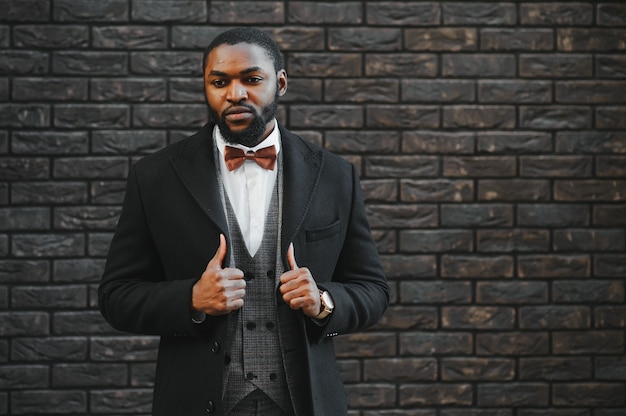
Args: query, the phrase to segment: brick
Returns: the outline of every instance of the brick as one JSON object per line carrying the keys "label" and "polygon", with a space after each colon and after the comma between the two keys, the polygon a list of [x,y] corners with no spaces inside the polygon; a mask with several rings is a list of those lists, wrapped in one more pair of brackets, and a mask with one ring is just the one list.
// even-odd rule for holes
{"label": "brick", "polygon": [[[206,103],[206,98],[204,92],[204,85],[195,78],[170,78],[167,91],[169,95],[169,99],[173,102],[200,103]],[[158,95],[160,101],[165,100],[165,94],[166,90],[164,87],[162,91],[154,90]],[[294,93],[294,79],[289,79],[289,94]],[[321,82],[316,90],[321,92]],[[287,101],[285,97],[281,97],[281,101],[283,102]]]}
{"label": "brick", "polygon": [[101,414],[105,413],[119,414],[123,413],[146,414],[150,413],[152,401],[153,393],[152,389],[136,389],[125,389],[121,392],[117,390],[99,390],[93,391],[90,395],[90,409],[95,413]]}
{"label": "brick", "polygon": [[626,107],[596,107],[595,119],[596,117],[595,123],[596,127],[600,129],[626,129]]}
{"label": "brick", "polygon": [[517,269],[517,273],[520,278],[580,278],[589,277],[591,265],[589,256],[584,254],[578,255],[549,255],[520,255],[518,258]]}
{"label": "brick", "polygon": [[55,229],[72,230],[114,229],[120,213],[120,207],[69,207],[65,208],[56,208],[53,221]]}
{"label": "brick", "polygon": [[533,306],[521,307],[519,310],[519,325],[520,329],[530,329],[534,330],[551,329],[582,329],[591,327],[591,315],[589,307],[575,306],[569,306],[551,305],[549,306]]}
{"label": "brick", "polygon": [[347,128],[351,129],[363,127],[363,113],[360,107],[353,105],[331,105],[309,106],[295,105],[290,107],[290,121],[292,126],[303,128]]}
{"label": "brick", "polygon": [[553,401],[556,406],[602,406],[606,407],[623,406],[626,402],[625,398],[623,394],[624,385],[620,383],[559,383],[554,385],[552,394],[553,396]]}
{"label": "brick", "polygon": [[[101,26],[92,28],[92,44],[94,48],[103,49],[165,49],[167,45],[167,31],[165,27],[137,26]],[[152,3],[153,7],[163,5],[162,1],[156,3]],[[134,1],[133,6],[138,4]],[[197,5],[201,2],[195,2]]]}
{"label": "brick", "polygon": [[423,128],[435,128],[439,126],[439,109],[433,106],[413,105],[409,104],[397,105],[384,105],[369,105],[366,109],[366,116],[367,126],[373,128],[404,128],[408,129]]}
{"label": "brick", "polygon": [[513,379],[515,374],[515,361],[511,359],[497,358],[443,358],[441,365],[441,379],[444,381],[492,381],[499,380],[504,381]]}
{"label": "brick", "polygon": [[394,28],[373,28],[332,28],[328,29],[328,45],[330,51],[400,51],[402,42],[402,30]]}
{"label": "brick", "polygon": [[90,80],[90,93],[91,99],[95,101],[130,102],[161,102],[166,100],[166,83],[164,79],[156,78],[118,78],[98,78]]}
{"label": "brick", "polygon": [[512,413],[510,409],[500,409],[472,408],[456,409],[450,408],[452,409],[442,409],[440,415],[443,416],[512,416]]}
{"label": "brick", "polygon": [[299,53],[288,54],[287,61],[290,76],[315,77],[354,77],[362,75],[361,69],[362,63],[362,58],[360,54],[350,53]]}
{"label": "brick", "polygon": [[0,47],[8,49],[10,42],[10,27],[8,26],[4,26],[0,25]]}
{"label": "brick", "polygon": [[[288,10],[286,16],[288,23],[293,24],[319,25],[322,24],[359,24],[363,23],[363,6],[359,2],[351,1],[334,2],[314,1],[307,1],[303,2],[296,2],[289,4]],[[336,12],[341,9],[341,13]],[[368,14],[370,13],[368,8]]]}
{"label": "brick", "polygon": [[86,311],[61,312],[55,313],[55,318],[53,322],[53,333],[56,335],[87,335],[112,333],[112,330],[108,323],[106,323],[98,311]]}
{"label": "brick", "polygon": [[58,26],[36,25],[21,25],[15,27],[13,31],[13,39],[14,45],[20,48],[46,48],[63,49],[86,48],[89,44],[89,30],[87,26],[69,25]]}
{"label": "brick", "polygon": [[365,79],[337,79],[333,80],[324,80],[324,102],[342,102],[357,103],[370,102],[393,103],[399,101],[399,84],[397,80]]}
{"label": "brick", "polygon": [[516,126],[515,113],[515,107],[510,106],[466,105],[444,106],[443,113],[443,128],[450,128],[490,129],[511,129]]}
{"label": "brick", "polygon": [[366,7],[367,23],[370,25],[411,26],[429,26],[439,24],[441,19],[441,11],[439,5],[426,3],[405,3],[399,2],[395,3],[381,2],[367,2]]}
{"label": "brick", "polygon": [[[323,85],[324,81],[317,79],[289,78],[289,87],[287,91],[287,94],[280,98],[281,103],[301,103],[305,102],[310,103],[322,103],[323,99],[322,96],[325,91]],[[199,101],[204,102],[206,99],[203,92]],[[392,94],[398,94],[393,92],[392,92]]]}
{"label": "brick", "polygon": [[17,104],[9,103],[7,104],[0,104],[0,127],[23,128],[31,128],[50,127],[50,109],[48,105],[34,104]]}
{"label": "brick", "polygon": [[472,181],[468,180],[449,180],[445,179],[415,180],[408,179],[400,181],[400,190],[401,200],[407,202],[468,202],[473,201],[474,186]]}
{"label": "brick", "polygon": [[400,303],[405,304],[466,304],[471,302],[472,298],[472,290],[470,285],[466,282],[443,281],[429,282],[418,282],[410,281],[408,282],[400,282]]}
{"label": "brick", "polygon": [[478,282],[476,288],[476,303],[481,304],[499,305],[503,304],[510,305],[531,304],[546,303],[548,300],[548,284],[541,282],[508,282],[504,281],[496,282],[488,281],[490,282]]}
{"label": "brick", "polygon": [[29,282],[47,282],[50,278],[50,267],[49,262],[36,260],[0,260],[0,283],[21,283],[23,284]]}
{"label": "brick", "polygon": [[152,336],[126,336],[104,337],[98,336],[91,339],[89,356],[95,361],[100,362],[111,362],[126,361],[131,362],[148,361],[152,361],[156,360],[158,352],[159,338]]}
{"label": "brick", "polygon": [[[4,78],[0,78],[0,102],[8,101],[10,96],[9,89],[9,79]],[[8,142],[9,141],[6,138],[1,140],[6,141]],[[0,150],[0,152],[4,152],[6,151]],[[6,133],[2,133],[5,135],[6,137]],[[3,144],[1,147],[5,147]],[[0,35],[1,37],[1,32]]]}
{"label": "brick", "polygon": [[503,406],[521,407],[528,406],[548,406],[550,398],[550,389],[547,383],[514,382],[516,383],[500,383],[496,384],[492,383],[479,384],[477,388],[477,405],[482,406],[492,407]]}
{"label": "brick", "polygon": [[437,219],[435,207],[427,206],[399,206],[378,204],[376,205],[370,205],[366,207],[367,214],[372,227],[407,227],[411,228],[426,227],[435,227]]}
{"label": "brick", "polygon": [[126,183],[123,181],[95,181],[91,183],[89,193],[92,204],[122,204],[126,188]]}
{"label": "brick", "polygon": [[591,157],[579,156],[528,156],[526,157],[520,157],[520,175],[526,177],[591,177],[592,173],[593,160]]}
{"label": "brick", "polygon": [[577,106],[562,106],[553,105],[549,106],[521,106],[519,110],[520,124],[522,128],[551,130],[556,129],[587,129],[591,127],[592,119],[591,109],[589,107]]}
{"label": "brick", "polygon": [[540,201],[546,201],[550,199],[550,188],[549,184],[546,180],[532,179],[483,179],[478,182],[478,197],[479,201],[515,201],[519,202]]}
{"label": "brick", "polygon": [[593,66],[593,59],[591,55],[577,54],[520,54],[519,59],[519,73],[521,78],[586,78],[592,76]]}
{"label": "brick", "polygon": [[286,27],[278,27],[271,29],[268,28],[267,31],[276,41],[279,45],[282,51],[300,50],[315,51],[321,51],[325,50],[325,33],[324,28],[293,26],[288,26]]}
{"label": "brick", "polygon": [[599,379],[604,380],[610,380],[621,381],[626,378],[626,358],[622,356],[623,357],[600,357],[596,358],[596,374]]}
{"label": "brick", "polygon": [[396,393],[396,389],[395,385],[377,383],[379,384],[357,384],[345,386],[345,392],[348,406],[353,407],[387,407],[391,406],[395,403]]}
{"label": "brick", "polygon": [[626,5],[622,4],[616,4],[607,3],[603,4],[597,4],[597,15],[596,17],[598,25],[605,26],[622,26],[626,25]]}
{"label": "brick", "polygon": [[[88,252],[89,256],[96,257],[106,257],[108,253],[112,238],[113,238],[113,232],[109,233],[90,233],[88,237]],[[113,231],[114,227],[111,227],[112,232]]]}
{"label": "brick", "polygon": [[626,157],[622,156],[608,156],[604,157],[597,157],[596,162],[596,175],[600,177],[626,177]]}
{"label": "brick", "polygon": [[40,207],[29,208],[15,207],[9,207],[7,208],[0,208],[0,230],[42,230],[49,229],[50,221],[50,212],[48,208]]}
{"label": "brick", "polygon": [[19,336],[44,336],[49,334],[49,314],[44,312],[0,312],[0,336],[8,336],[12,337]]}
{"label": "brick", "polygon": [[580,281],[574,280],[566,280],[562,281],[557,281],[553,283],[553,297],[555,302],[564,303],[583,303],[587,302],[602,303],[615,303],[624,301],[624,283],[617,280],[584,280]]}
{"label": "brick", "polygon": [[55,105],[55,114],[53,122],[56,127],[71,128],[122,128],[130,126],[130,118],[129,109],[128,105],[106,104],[99,105],[93,104],[76,105],[74,104]]}
{"label": "brick", "polygon": [[555,83],[555,94],[556,101],[561,103],[586,104],[592,104],[621,103],[625,102],[626,86],[626,82],[618,81],[564,81]]}
{"label": "brick", "polygon": [[622,180],[587,180],[581,179],[579,180],[556,180],[554,186],[554,190],[555,200],[560,201],[601,201],[605,202],[612,201],[622,201],[626,199],[626,195],[624,192],[626,189],[626,181]]}
{"label": "brick", "polygon": [[433,154],[470,154],[474,152],[475,136],[472,132],[459,132],[429,131],[416,130],[412,131],[406,131],[402,133],[402,153]]}
{"label": "brick", "polygon": [[134,106],[132,124],[134,127],[147,128],[167,128],[183,126],[199,128],[207,122],[207,111],[205,105],[195,104],[142,104]]}
{"label": "brick", "polygon": [[486,103],[503,103],[507,104],[528,103],[550,103],[552,100],[552,83],[548,81],[530,81],[508,80],[488,81],[478,80],[478,101]]}
{"label": "brick", "polygon": [[480,49],[490,51],[525,51],[529,50],[536,51],[549,51],[553,49],[553,33],[552,29],[540,29],[536,28],[530,29],[502,29],[482,29],[480,33]]}
{"label": "brick", "polygon": [[411,28],[405,30],[404,40],[405,48],[412,51],[445,51],[449,52],[470,51],[474,51],[478,49],[478,34],[476,29],[468,28],[442,27],[438,28],[427,28],[419,29]]}
{"label": "brick", "polygon": [[369,53],[365,55],[365,75],[370,76],[395,76],[402,77],[406,76],[415,77],[436,77],[438,69],[438,59],[436,54],[425,54],[419,53],[415,54],[405,53],[383,54],[373,54]]}
{"label": "brick", "polygon": [[104,268],[104,260],[88,259],[60,259],[53,262],[53,282],[87,282],[98,283]]}
{"label": "brick", "polygon": [[0,159],[0,176],[7,180],[25,180],[44,179],[48,177],[50,168],[48,160],[43,158],[4,158]]}
{"label": "brick", "polygon": [[48,387],[48,380],[47,382],[49,372],[47,366],[25,365],[0,366],[0,388],[7,389],[13,389],[17,390],[24,389],[39,389]]}
{"label": "brick", "polygon": [[79,413],[87,411],[87,395],[85,391],[77,391],[67,390],[63,391],[45,390],[40,390],[36,391],[16,391],[11,394],[11,412],[14,414],[28,414],[37,413],[44,409],[53,414],[58,414]]}
{"label": "brick", "polygon": [[93,76],[100,75],[106,76],[115,75],[126,75],[128,72],[128,57],[126,53],[116,52],[103,52],[83,51],[79,52],[73,51],[62,51],[53,53],[52,62],[52,69],[53,73],[61,75],[89,75]]}
{"label": "brick", "polygon": [[16,78],[13,82],[13,87],[12,96],[15,101],[87,101],[87,80],[83,79],[53,78],[43,78]]}
{"label": "brick", "polygon": [[447,252],[451,251],[458,252],[468,252],[473,251],[473,234],[471,231],[459,230],[404,230],[399,233],[400,241],[400,250],[403,252],[414,252],[421,253],[436,252]]}
{"label": "brick", "polygon": [[619,354],[623,352],[624,344],[624,335],[623,331],[578,331],[556,332],[552,333],[552,338],[553,350],[555,354],[571,355],[592,354],[600,354],[604,355],[611,354]]}
{"label": "brick", "polygon": [[50,17],[50,4],[48,0],[5,0],[3,3],[3,13],[0,19],[0,21],[13,22],[36,21],[47,21]]}
{"label": "brick", "polygon": [[472,278],[480,276],[482,278],[507,278],[513,276],[513,259],[508,256],[493,256],[447,255],[441,256],[441,276],[445,278]]}
{"label": "brick", "polygon": [[[363,191],[366,199],[370,197],[377,201],[397,200],[396,190],[391,186],[395,187],[395,181],[391,180],[387,181],[382,181],[383,183],[378,186],[365,184]],[[372,235],[376,243],[379,253],[392,253],[396,252],[396,232],[392,230],[372,230]],[[378,190],[381,188],[385,188],[382,190]],[[377,188],[373,190],[372,188]]]}
{"label": "brick", "polygon": [[385,333],[357,333],[345,335],[335,340],[335,349],[337,357],[345,358],[356,357],[375,357],[394,356],[396,348],[396,341],[395,336]]}
{"label": "brick", "polygon": [[54,2],[53,9],[54,20],[64,22],[72,21],[93,22],[118,22],[127,21],[129,13],[127,0],[111,0],[95,4],[90,0],[59,0]]}
{"label": "brick", "polygon": [[592,51],[596,52],[609,51],[622,51],[626,50],[626,42],[623,41],[626,37],[626,29],[570,28],[564,29],[557,29],[557,46],[558,50],[567,52],[582,51]]}
{"label": "brick", "polygon": [[81,234],[21,234],[14,236],[11,249],[12,253],[17,257],[61,257],[80,256],[84,255],[84,236]]}
{"label": "brick", "polygon": [[400,407],[416,408],[422,406],[436,406],[440,405],[455,406],[469,406],[473,401],[473,388],[471,384],[457,383],[436,383],[420,384],[406,383],[399,386],[399,403]]}
{"label": "brick", "polygon": [[54,177],[61,179],[83,178],[100,179],[122,179],[128,177],[128,159],[121,157],[91,157],[76,159],[78,158],[60,158],[55,161],[54,170]]}
{"label": "brick", "polygon": [[575,2],[559,2],[541,3],[537,2],[535,3],[522,3],[520,7],[520,21],[523,25],[544,26],[551,26],[588,25],[592,23],[593,19],[593,7],[591,3]]}
{"label": "brick", "polygon": [[106,387],[125,386],[127,382],[128,374],[127,366],[123,364],[105,364],[101,363],[95,364],[57,364],[52,367],[52,387],[58,388],[77,387]]}
{"label": "brick", "polygon": [[140,363],[138,364],[134,364],[130,366],[130,385],[134,387],[148,387],[154,385],[154,375],[156,371],[156,367],[155,363]]}
{"label": "brick", "polygon": [[507,3],[501,2],[497,3],[479,2],[474,2],[470,4],[461,2],[453,3],[442,3],[444,25],[514,25],[517,17],[515,3]]}
{"label": "brick", "polygon": [[443,175],[447,177],[484,177],[489,176],[508,177],[515,176],[516,172],[516,166],[515,159],[511,157],[477,156],[457,156],[453,157],[443,157]]}
{"label": "brick", "polygon": [[475,306],[469,306],[465,307],[457,306],[452,307],[441,307],[442,321],[442,328],[447,329],[467,329],[471,328],[480,330],[485,329],[496,329],[500,330],[513,329],[515,317],[515,312],[513,308],[501,307]]}
{"label": "brick", "polygon": [[607,205],[597,204],[593,206],[592,223],[595,226],[623,227],[626,227],[626,205]]}
{"label": "brick", "polygon": [[604,154],[610,153],[620,154],[626,154],[626,133],[622,132],[602,131],[574,131],[570,132],[566,131],[556,133],[556,143],[555,147],[558,153]]}
{"label": "brick", "polygon": [[13,74],[18,75],[24,75],[43,74],[48,72],[49,53],[30,51],[15,51],[9,50],[7,51],[0,51],[0,74],[5,75]]}
{"label": "brick", "polygon": [[379,322],[376,327],[382,330],[401,330],[406,331],[411,330],[428,329],[433,330],[437,328],[438,322],[437,307],[409,306],[398,306],[392,305],[387,310]]}
{"label": "brick", "polygon": [[200,52],[175,51],[163,51],[155,52],[150,51],[146,52],[130,52],[130,70],[132,74],[147,75],[156,75],[181,76],[190,75],[197,76],[202,73],[202,56]]}
{"label": "brick", "polygon": [[384,359],[365,360],[363,367],[363,381],[368,382],[407,382],[437,380],[437,361],[432,358],[382,358]]}
{"label": "brick", "polygon": [[85,308],[87,303],[86,290],[85,286],[71,286],[66,285],[62,286],[20,286],[12,288],[11,293],[11,307],[18,309],[34,309],[49,308],[51,306],[56,309],[72,309]]}
{"label": "brick", "polygon": [[436,277],[436,268],[437,268],[435,256],[421,255],[391,255],[389,256],[382,256],[381,261],[386,274],[389,279],[399,279],[404,277],[417,278]]}
{"label": "brick", "polygon": [[442,77],[487,77],[510,78],[514,76],[516,67],[516,60],[514,55],[506,54],[476,54],[461,53],[457,54],[443,54],[441,58],[442,62]]}
{"label": "brick", "polygon": [[69,337],[25,338],[21,337],[12,340],[11,357],[12,361],[42,362],[46,361],[57,362],[62,361],[66,362],[70,361],[84,361],[87,357],[88,340],[84,337]]}
{"label": "brick", "polygon": [[[173,22],[171,26],[171,31],[170,46],[175,49],[202,49],[206,48],[212,39],[213,39],[225,29],[223,27],[219,27],[203,25],[204,26],[190,25],[179,25],[178,22]],[[142,25],[137,28],[146,28]]]}
{"label": "brick", "polygon": [[471,102],[475,100],[475,85],[473,81],[460,80],[456,81],[450,80],[443,80],[439,81],[429,80],[403,80],[401,86],[402,101],[405,102],[409,101],[422,103],[431,102]]}
{"label": "brick", "polygon": [[[11,192],[11,198],[14,203],[49,204],[84,203],[87,199],[87,184],[79,182],[24,182],[20,183],[14,183]],[[41,177],[48,177],[47,173]]]}
{"label": "brick", "polygon": [[400,140],[399,136],[396,132],[386,131],[381,132],[377,131],[354,131],[339,130],[335,131],[330,131],[326,133],[326,140],[325,147],[332,152],[341,154],[346,153],[375,154],[373,155],[393,154],[398,152],[400,147]]}
{"label": "brick", "polygon": [[596,71],[599,78],[626,78],[626,56],[616,55],[597,54],[595,59]]}
{"label": "brick", "polygon": [[87,133],[78,131],[72,132],[55,132],[47,131],[43,132],[37,131],[15,131],[12,136],[11,151],[16,154],[83,154],[87,153],[89,144]]}
{"label": "brick", "polygon": [[92,146],[94,154],[117,154],[121,155],[130,154],[141,154],[152,153],[164,147],[167,143],[166,132],[162,131],[140,130],[123,131],[109,130],[99,130],[92,133]]}
{"label": "brick", "polygon": [[519,370],[520,380],[547,381],[561,381],[582,380],[590,378],[592,374],[592,364],[591,359],[584,357],[570,357],[566,358],[552,357],[525,357],[520,359]]}
{"label": "brick", "polygon": [[476,354],[480,356],[504,355],[509,356],[519,356],[519,357],[548,354],[550,350],[550,342],[548,332],[499,332],[495,333],[483,333],[476,335]]}
{"label": "brick", "polygon": [[382,178],[399,177],[422,177],[426,176],[434,177],[439,173],[438,158],[431,156],[373,156],[365,159],[365,172],[368,177],[378,177]]}
{"label": "brick", "polygon": [[566,227],[585,226],[589,225],[590,211],[588,205],[576,204],[520,204],[517,208],[517,224],[526,227]]}
{"label": "brick", "polygon": [[553,245],[555,251],[583,251],[587,252],[594,251],[623,251],[626,249],[624,229],[569,229],[567,230],[555,230],[553,234]]}
{"label": "brick", "polygon": [[477,132],[477,151],[494,154],[498,153],[509,154],[523,154],[547,152],[552,151],[552,136],[550,133],[531,131],[489,131],[485,132]]}
{"label": "brick", "polygon": [[470,227],[474,226],[479,227],[509,227],[513,225],[513,208],[507,205],[497,204],[484,205],[478,204],[442,204],[440,207],[441,217],[440,221],[442,227]]}
{"label": "brick", "polygon": [[160,0],[156,2],[148,0],[135,0],[132,2],[131,15],[133,21],[142,22],[166,22],[170,21],[181,22],[207,22],[208,13],[206,2],[193,0]]}
{"label": "brick", "polygon": [[[269,24],[282,24],[285,20],[285,11],[283,2],[265,1],[213,1],[211,4],[211,12],[209,16],[210,22],[215,22],[221,24],[250,24],[257,25],[266,23]],[[241,10],[246,10],[246,13],[241,13]]]}

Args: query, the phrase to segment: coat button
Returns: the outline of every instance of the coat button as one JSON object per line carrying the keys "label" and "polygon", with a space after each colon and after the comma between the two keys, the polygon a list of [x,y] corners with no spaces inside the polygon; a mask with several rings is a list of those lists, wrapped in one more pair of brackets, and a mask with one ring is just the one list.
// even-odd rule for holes
{"label": "coat button", "polygon": [[252,372],[248,372],[246,375],[246,379],[249,380],[253,380],[255,377],[253,373]]}
{"label": "coat button", "polygon": [[206,408],[206,412],[210,414],[213,414],[215,410],[215,406],[213,401],[209,400],[207,403]]}
{"label": "coat button", "polygon": [[211,350],[214,354],[215,353],[219,352],[219,348],[220,346],[218,342],[216,341],[217,342],[213,342],[213,344],[211,346]]}
{"label": "coat button", "polygon": [[254,330],[256,328],[256,324],[253,322],[249,322],[246,324],[246,328],[249,330]]}

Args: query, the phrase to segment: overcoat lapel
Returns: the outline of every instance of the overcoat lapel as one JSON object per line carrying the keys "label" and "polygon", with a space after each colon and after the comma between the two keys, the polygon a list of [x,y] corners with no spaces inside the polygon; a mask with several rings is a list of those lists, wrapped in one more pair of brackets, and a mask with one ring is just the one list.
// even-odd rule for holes
{"label": "overcoat lapel", "polygon": [[203,210],[224,234],[228,235],[227,222],[221,201],[212,144],[212,124],[206,124],[195,136],[190,139],[179,155],[172,156],[171,163],[185,186]]}

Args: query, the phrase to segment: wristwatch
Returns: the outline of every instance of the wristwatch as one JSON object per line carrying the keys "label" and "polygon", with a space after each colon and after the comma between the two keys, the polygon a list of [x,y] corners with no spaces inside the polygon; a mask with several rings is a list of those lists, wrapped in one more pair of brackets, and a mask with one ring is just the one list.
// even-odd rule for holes
{"label": "wristwatch", "polygon": [[314,319],[321,320],[325,318],[333,312],[334,308],[334,303],[328,291],[319,291],[321,303],[321,310],[319,314]]}

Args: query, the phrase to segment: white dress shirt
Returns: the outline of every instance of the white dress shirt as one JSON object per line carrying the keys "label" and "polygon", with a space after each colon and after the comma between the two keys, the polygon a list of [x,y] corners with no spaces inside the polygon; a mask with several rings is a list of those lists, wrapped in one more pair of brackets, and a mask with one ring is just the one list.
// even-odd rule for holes
{"label": "white dress shirt", "polygon": [[[255,162],[247,159],[240,168],[229,171],[224,160],[224,149],[227,144],[217,126],[215,126],[216,145],[220,153],[220,162],[221,174],[225,190],[235,214],[247,248],[250,255],[254,256],[260,246],[263,236],[265,221],[269,208],[277,176],[278,165],[272,170],[268,170],[261,167]],[[242,145],[228,144],[230,146],[239,148],[246,152],[251,150],[253,151],[274,145],[278,154],[280,150],[280,135],[276,120],[274,120],[274,128],[268,137],[252,149]]]}

